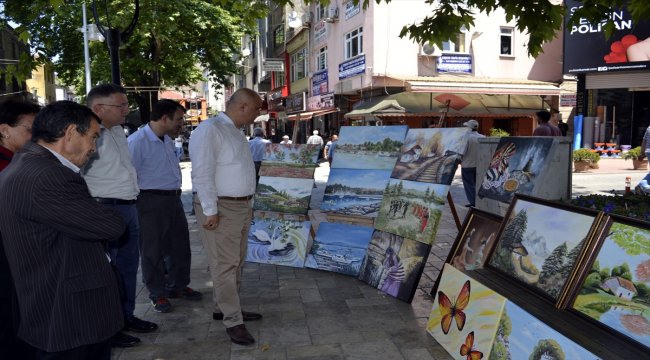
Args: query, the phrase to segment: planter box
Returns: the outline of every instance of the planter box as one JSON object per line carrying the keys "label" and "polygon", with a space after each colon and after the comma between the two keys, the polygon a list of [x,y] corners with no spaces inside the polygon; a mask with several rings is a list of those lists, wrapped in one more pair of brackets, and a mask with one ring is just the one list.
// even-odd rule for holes
{"label": "planter box", "polygon": [[635,160],[633,159],[632,161],[633,165],[633,169],[638,170],[647,170],[648,168],[648,162],[646,159],[640,160]]}
{"label": "planter box", "polygon": [[574,172],[585,172],[589,171],[592,167],[591,166],[591,162],[587,161],[574,161]]}

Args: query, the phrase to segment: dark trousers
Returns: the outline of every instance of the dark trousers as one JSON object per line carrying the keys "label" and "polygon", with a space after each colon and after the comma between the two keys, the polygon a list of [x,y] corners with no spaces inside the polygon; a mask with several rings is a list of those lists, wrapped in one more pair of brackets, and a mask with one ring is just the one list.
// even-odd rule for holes
{"label": "dark trousers", "polygon": [[41,350],[37,350],[36,355],[37,360],[111,360],[111,351],[110,340],[99,343],[86,345],[63,351],[55,352],[46,352]]}
{"label": "dark trousers", "polygon": [[[181,290],[188,286],[190,281],[191,252],[189,242],[189,230],[180,196],[163,195],[148,193],[141,193],[138,199],[137,206],[140,224],[140,240],[142,272],[143,280],[150,293],[150,298],[154,298],[167,295],[170,290]],[[165,276],[165,269],[168,273],[167,280]]]}
{"label": "dark trousers", "polygon": [[127,230],[117,242],[112,242],[108,249],[111,261],[116,267],[121,275],[124,286],[124,296],[122,305],[125,318],[133,316],[135,305],[137,274],[140,256],[139,251],[139,245],[140,229],[137,209],[134,203],[131,205],[104,205],[111,207],[121,215],[127,225]]}
{"label": "dark trousers", "polygon": [[262,161],[254,161],[255,170],[256,174],[256,184],[259,183],[259,177],[260,179],[259,173],[261,166]]}
{"label": "dark trousers", "polygon": [[461,174],[464,188],[466,196],[468,200],[470,206],[475,206],[476,186],[476,168],[471,168],[461,167]]}

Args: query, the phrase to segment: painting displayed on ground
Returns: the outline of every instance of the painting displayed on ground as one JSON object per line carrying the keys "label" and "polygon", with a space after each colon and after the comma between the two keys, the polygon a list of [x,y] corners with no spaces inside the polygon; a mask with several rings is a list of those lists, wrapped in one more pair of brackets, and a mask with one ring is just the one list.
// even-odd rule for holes
{"label": "painting displayed on ground", "polygon": [[440,218],[444,207],[449,186],[445,185],[408,181],[397,179],[390,179],[384,190],[384,197],[375,224],[375,228],[407,238],[422,242],[426,244],[431,244],[435,236]]}
{"label": "painting displayed on ground", "polygon": [[469,277],[449,264],[445,264],[440,282],[427,325],[427,332],[455,359],[486,359],[491,348],[506,299],[502,296]]}
{"label": "painting displayed on ground", "polygon": [[483,267],[496,241],[497,235],[503,218],[472,208],[468,214],[464,225],[452,249],[452,254],[449,262],[455,267],[461,270],[475,270]]}
{"label": "painting displayed on ground", "polygon": [[260,176],[255,195],[253,208],[258,210],[298,214],[307,214],[314,182],[314,179],[290,178]]}
{"label": "painting displayed on ground", "polygon": [[650,348],[650,228],[646,225],[624,223],[614,220],[604,234],[604,239],[600,239],[601,246],[595,258],[591,263],[590,269],[580,286],[580,290],[573,304],[573,308],[585,315],[613,329]]}
{"label": "painting displayed on ground", "polygon": [[340,214],[370,217],[376,217],[378,212],[386,185],[389,179],[390,170],[367,170],[345,169],[331,169],[321,205],[321,210]]}
{"label": "painting displayed on ground", "polygon": [[407,134],[398,160],[390,177],[407,180],[450,185],[453,179],[455,171],[465,151],[467,144],[467,137],[471,130],[466,127],[459,128],[438,128],[410,129]]}
{"label": "painting displayed on ground", "polygon": [[359,279],[384,292],[403,301],[410,302],[416,290],[426,260],[430,250],[430,246],[417,241],[406,239],[400,236],[376,230],[373,234],[359,275]]}
{"label": "painting displayed on ground", "polygon": [[305,266],[311,268],[335,272],[358,277],[360,268],[365,256],[366,251],[372,235],[373,229],[369,227],[337,223],[332,223],[322,222],[319,226],[315,239],[306,259]]}
{"label": "painting displayed on ground", "polygon": [[392,170],[398,158],[400,149],[403,144],[404,138],[408,129],[407,125],[399,125],[397,126],[345,126],[341,127],[337,144],[335,150],[335,156],[333,157],[332,168],[367,169],[388,170]]}
{"label": "painting displayed on ground", "polygon": [[253,262],[298,267],[303,267],[307,251],[311,223],[307,221],[276,219],[254,217],[249,231],[248,240],[248,247],[246,261]]}
{"label": "painting displayed on ground", "polygon": [[313,178],[315,169],[318,165],[317,161],[320,149],[319,145],[295,144],[267,144],[261,166],[259,176],[266,176],[300,178]]}
{"label": "painting displayed on ground", "polygon": [[492,360],[527,359],[579,360],[598,359],[594,354],[564,336],[511,302],[507,301],[499,323],[494,343],[488,357],[483,357]]}
{"label": "painting displayed on ground", "polygon": [[537,137],[501,137],[499,143],[486,172],[479,186],[478,197],[483,198],[488,198],[499,201],[509,203],[515,193],[527,195],[532,195],[538,180],[551,162],[550,150],[554,140],[550,137],[543,138]]}
{"label": "painting displayed on ground", "polygon": [[504,220],[506,225],[499,235],[494,252],[489,261],[490,266],[494,267],[540,290],[555,300],[559,299],[565,283],[570,279],[576,260],[580,255],[589,236],[596,213],[587,216],[590,212],[583,213],[571,211],[566,208],[542,202],[534,202],[532,198],[526,200],[518,195],[513,201]]}

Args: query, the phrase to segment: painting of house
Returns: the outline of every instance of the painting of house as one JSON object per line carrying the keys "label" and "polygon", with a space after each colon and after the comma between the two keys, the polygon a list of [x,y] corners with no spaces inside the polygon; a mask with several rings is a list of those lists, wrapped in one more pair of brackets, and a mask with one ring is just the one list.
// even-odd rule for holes
{"label": "painting of house", "polygon": [[298,178],[313,178],[315,169],[318,165],[317,161],[320,149],[319,145],[299,144],[267,144],[264,153],[259,176]]}
{"label": "painting of house", "polygon": [[307,251],[311,223],[307,221],[291,220],[254,217],[248,235],[248,245],[246,261],[253,262],[298,267],[303,267]]}
{"label": "painting of house", "polygon": [[359,279],[384,292],[403,301],[410,302],[414,295],[427,258],[430,251],[430,246],[417,241],[406,239],[400,236],[376,230],[373,234],[363,263],[360,270]]}
{"label": "painting of house", "polygon": [[339,214],[366,217],[376,217],[383,197],[384,190],[389,179],[390,174],[390,170],[368,170],[346,169],[331,169],[321,205],[321,210],[328,212]]}
{"label": "painting of house", "polygon": [[614,296],[628,300],[632,300],[632,299],[638,292],[636,288],[633,283],[629,280],[617,276],[615,277],[610,277],[604,280],[601,286],[604,290],[610,291]]}
{"label": "painting of house", "polygon": [[395,166],[391,175],[392,178],[422,182],[450,185],[457,167],[467,146],[467,138],[471,130],[465,126],[460,128],[440,128],[410,129],[407,134],[402,147],[399,159]]}
{"label": "painting of house", "polygon": [[444,207],[449,186],[445,185],[418,182],[395,179],[390,179],[384,190],[384,195],[375,224],[377,229],[427,244],[431,244],[435,236],[440,218]]}
{"label": "painting of house", "polygon": [[451,264],[455,267],[461,270],[475,270],[483,267],[491,251],[495,244],[502,218],[476,209],[472,208],[466,218],[466,220],[460,232],[452,250]]}
{"label": "painting of house", "polygon": [[261,176],[256,189],[253,208],[256,210],[278,212],[296,214],[307,214],[313,188],[314,179],[293,178],[273,177]]}
{"label": "painting of house", "polygon": [[311,248],[307,256],[305,267],[340,273],[357,277],[362,264],[372,235],[373,229],[368,227],[346,224],[324,222],[319,225],[317,233]]}
{"label": "painting of house", "polygon": [[388,170],[392,170],[399,156],[408,127],[404,125],[397,125],[395,126],[345,126],[341,127],[333,158],[332,168],[365,169]]}

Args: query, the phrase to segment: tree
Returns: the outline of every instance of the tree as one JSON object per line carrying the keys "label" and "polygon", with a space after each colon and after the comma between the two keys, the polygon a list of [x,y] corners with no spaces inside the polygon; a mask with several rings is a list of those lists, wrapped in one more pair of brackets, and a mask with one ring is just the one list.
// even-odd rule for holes
{"label": "tree", "polygon": [[626,262],[621,265],[613,268],[611,272],[611,276],[614,276],[623,278],[631,281],[632,277],[629,266]]}
{"label": "tree", "polygon": [[561,273],[563,268],[566,266],[567,246],[566,242],[565,242],[558,246],[557,246],[545,260],[542,266],[542,270],[540,274],[539,283],[545,283],[547,279],[551,278],[553,275]]}
{"label": "tree", "polygon": [[586,236],[567,254],[563,268],[561,270],[561,274],[564,279],[569,279],[572,270],[584,246],[586,240]]}
{"label": "tree", "polygon": [[613,223],[607,238],[612,240],[628,254],[633,256],[643,254],[650,255],[650,241],[648,241],[650,234],[648,231],[633,227],[628,225],[617,223]]}
{"label": "tree", "polygon": [[529,360],[553,359],[556,360],[565,360],[565,355],[560,344],[556,340],[552,339],[541,339],[537,344],[530,355]]}

